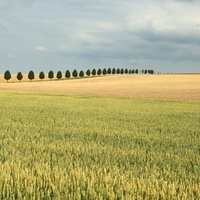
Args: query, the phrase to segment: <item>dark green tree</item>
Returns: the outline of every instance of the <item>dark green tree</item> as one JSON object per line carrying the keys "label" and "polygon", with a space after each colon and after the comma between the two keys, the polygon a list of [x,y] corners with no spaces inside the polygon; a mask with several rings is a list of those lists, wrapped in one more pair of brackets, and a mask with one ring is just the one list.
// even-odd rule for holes
{"label": "dark green tree", "polygon": [[105,67],[102,72],[104,76],[105,75],[107,74],[107,71]]}
{"label": "dark green tree", "polygon": [[55,78],[54,77],[54,73],[51,69],[48,74],[48,78],[51,79]]}
{"label": "dark green tree", "polygon": [[31,70],[28,74],[28,78],[29,80],[33,80],[35,77],[34,72]]}
{"label": "dark green tree", "polygon": [[142,69],[141,73],[142,71],[142,75],[144,73],[144,69]]}
{"label": "dark green tree", "polygon": [[16,76],[19,81],[21,81],[23,78],[23,76],[21,72],[18,72],[17,76]]}
{"label": "dark green tree", "polygon": [[128,72],[128,69],[125,69],[125,74],[128,74],[129,70]]}
{"label": "dark green tree", "polygon": [[86,71],[86,75],[89,76],[90,76],[91,73],[89,69]]}
{"label": "dark green tree", "polygon": [[39,74],[39,77],[41,80],[45,78],[45,75],[43,71],[42,70]]}
{"label": "dark green tree", "polygon": [[8,80],[12,79],[11,78],[11,74],[9,70],[7,70],[4,74],[4,79],[7,80],[8,83]]}
{"label": "dark green tree", "polygon": [[62,77],[62,72],[60,71],[58,71],[56,77],[58,78],[56,79],[61,79]]}
{"label": "dark green tree", "polygon": [[76,69],[72,72],[72,76],[75,77],[79,76],[78,75],[78,73]]}
{"label": "dark green tree", "polygon": [[135,71],[135,72],[137,75],[139,71],[138,70],[137,68]]}
{"label": "dark green tree", "polygon": [[149,73],[150,74],[154,74],[154,70],[149,70],[148,74]]}
{"label": "dark green tree", "polygon": [[108,69],[107,73],[110,74],[111,74],[112,70],[111,72],[111,68],[108,68]]}
{"label": "dark green tree", "polygon": [[117,72],[117,74],[120,74],[120,69],[118,67]]}
{"label": "dark green tree", "polygon": [[124,74],[124,69],[122,68],[120,72],[122,74]]}
{"label": "dark green tree", "polygon": [[79,76],[82,77],[84,76],[84,73],[82,69],[79,73]]}
{"label": "dark green tree", "polygon": [[102,72],[101,73],[101,69],[98,69],[97,74],[100,76]]}
{"label": "dark green tree", "polygon": [[136,73],[135,72],[134,68],[133,70],[132,68],[132,74]]}
{"label": "dark green tree", "polygon": [[132,70],[130,68],[128,73],[131,74],[132,74]]}
{"label": "dark green tree", "polygon": [[65,75],[66,78],[70,78],[71,76],[71,74],[69,70],[66,70]]}
{"label": "dark green tree", "polygon": [[93,69],[92,71],[92,75],[95,76],[96,74],[96,69]]}
{"label": "dark green tree", "polygon": [[112,74],[115,74],[116,73],[116,69],[114,67],[112,70]]}
{"label": "dark green tree", "polygon": [[147,74],[147,69],[146,70],[145,68],[144,73]]}

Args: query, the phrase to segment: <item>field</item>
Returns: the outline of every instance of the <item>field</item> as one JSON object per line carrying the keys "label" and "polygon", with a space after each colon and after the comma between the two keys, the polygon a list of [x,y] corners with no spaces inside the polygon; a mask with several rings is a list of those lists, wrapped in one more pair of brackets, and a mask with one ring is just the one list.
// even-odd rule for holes
{"label": "field", "polygon": [[[131,199],[200,199],[200,120],[199,75],[175,75],[177,79],[173,79],[172,75],[152,76],[136,76],[104,77],[72,80],[12,83],[0,83],[0,170],[0,199]],[[148,81],[142,85],[141,79]],[[171,97],[167,98],[166,91]],[[175,89],[171,91],[167,86]],[[142,96],[138,95],[147,92]]]}
{"label": "field", "polygon": [[[81,95],[97,96],[122,97],[134,98],[157,99],[171,100],[186,101],[200,101],[200,74],[188,75],[184,75],[113,75],[115,76],[110,75],[98,77],[85,78],[79,79],[73,79],[58,81],[39,81],[38,76],[35,77],[37,81],[33,82],[29,81],[25,75],[24,82],[7,83],[3,78],[3,75],[0,76],[0,90],[18,91],[25,92],[49,93]],[[13,79],[9,82],[15,81],[15,75],[12,75]]]}

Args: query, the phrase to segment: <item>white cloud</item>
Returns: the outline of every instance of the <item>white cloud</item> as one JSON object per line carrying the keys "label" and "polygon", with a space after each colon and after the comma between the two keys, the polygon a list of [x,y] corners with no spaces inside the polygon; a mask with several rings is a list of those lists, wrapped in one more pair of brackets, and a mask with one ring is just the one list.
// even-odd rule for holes
{"label": "white cloud", "polygon": [[47,52],[49,50],[45,47],[36,47],[35,50],[37,52]]}

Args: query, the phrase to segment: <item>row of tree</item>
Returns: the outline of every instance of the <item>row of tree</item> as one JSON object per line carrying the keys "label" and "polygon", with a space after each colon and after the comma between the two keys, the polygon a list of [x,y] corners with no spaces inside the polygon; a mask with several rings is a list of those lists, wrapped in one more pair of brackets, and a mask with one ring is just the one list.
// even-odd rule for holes
{"label": "row of tree", "polygon": [[[90,70],[89,68],[86,72],[87,77],[88,76],[93,75],[93,76],[98,75],[115,74],[138,74],[140,70],[136,69],[134,71],[134,69],[114,68],[107,68],[109,69],[104,68],[103,70],[101,69],[95,70],[97,69]],[[78,74],[78,72],[75,68],[72,73],[68,70],[66,70],[65,75],[66,78],[70,78],[71,76],[76,78],[77,76],[82,77],[86,75],[82,69]],[[8,80],[7,81],[11,79],[11,74],[9,70],[7,70],[4,74],[4,79]],[[33,80],[35,77],[35,73],[31,70],[28,74],[28,78],[29,80]],[[154,70],[150,70],[144,69],[146,70],[142,70],[141,73],[146,74],[154,74]],[[55,76],[54,72],[51,70],[50,72],[49,70],[48,77],[49,79],[53,79]],[[60,71],[59,70],[56,74],[56,78],[60,80],[63,76],[62,72]],[[16,77],[20,82],[23,78],[23,74],[20,72],[18,72]],[[43,71],[42,70],[39,74],[39,77],[42,81],[45,77],[45,75]]]}

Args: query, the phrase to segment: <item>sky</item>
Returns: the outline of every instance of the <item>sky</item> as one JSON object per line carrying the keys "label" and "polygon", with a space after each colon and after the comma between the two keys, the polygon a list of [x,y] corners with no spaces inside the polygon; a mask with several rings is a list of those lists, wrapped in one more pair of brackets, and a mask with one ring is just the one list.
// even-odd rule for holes
{"label": "sky", "polygon": [[0,73],[4,73],[7,69],[12,73],[22,72],[27,73],[32,69],[36,74],[43,70],[46,74],[51,70],[56,71],[60,70],[64,72],[68,69],[71,70],[75,69],[80,70],[106,68],[152,69],[156,72],[166,73],[189,72],[191,73],[200,72],[200,0],[124,0],[31,0],[0,0]]}

